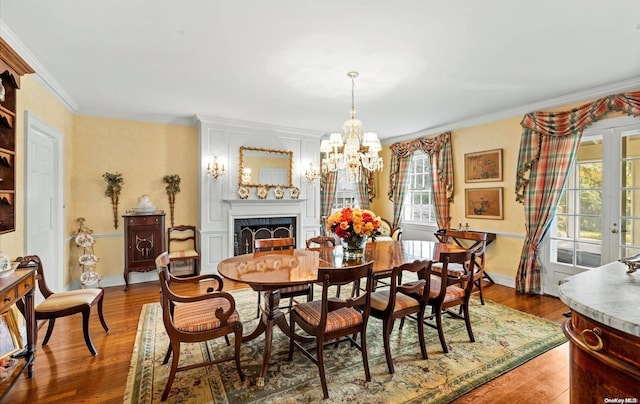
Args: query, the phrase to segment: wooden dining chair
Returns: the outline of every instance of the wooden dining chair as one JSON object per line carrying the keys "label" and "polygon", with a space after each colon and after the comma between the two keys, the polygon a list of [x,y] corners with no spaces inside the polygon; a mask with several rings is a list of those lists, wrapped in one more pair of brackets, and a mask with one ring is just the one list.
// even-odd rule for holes
{"label": "wooden dining chair", "polygon": [[170,261],[173,263],[177,262],[190,263],[193,269],[192,275],[196,276],[200,274],[200,255],[198,251],[197,241],[196,237],[197,233],[196,227],[191,225],[179,225],[167,229],[167,247]]}
{"label": "wooden dining chair", "polygon": [[[416,316],[420,347],[423,359],[428,359],[424,335],[424,315],[429,297],[429,282],[430,278],[426,277],[426,272],[431,267],[431,262],[417,260],[411,263],[404,264],[393,269],[390,279],[390,288],[376,291],[371,294],[371,316],[383,320],[383,340],[386,359],[390,375],[395,372],[390,347],[390,337],[395,320],[411,315]],[[423,278],[418,280],[404,284],[399,284],[403,271]]]}
{"label": "wooden dining chair", "polygon": [[[36,271],[35,275],[38,288],[45,300],[35,307],[35,320],[48,320],[48,326],[46,334],[42,343],[43,347],[47,344],[52,334],[56,319],[80,313],[82,316],[82,324],[85,343],[92,355],[98,355],[89,333],[89,321],[92,307],[97,306],[98,313],[100,321],[105,332],[109,333],[109,329],[105,321],[102,310],[104,293],[103,288],[91,288],[58,292],[54,292],[49,289],[46,282],[43,265],[40,259],[37,255],[31,255],[17,258],[18,268],[30,267],[34,267]],[[20,311],[24,314],[24,306],[22,300],[18,300],[16,303]]]}
{"label": "wooden dining chair", "polygon": [[[443,266],[435,271],[432,265],[424,274],[425,278],[429,276],[429,296],[428,303],[432,308],[431,312],[436,321],[435,328],[437,329],[443,352],[448,354],[448,349],[443,331],[442,318],[444,313],[448,314],[453,317],[464,319],[468,335],[471,342],[475,342],[469,314],[469,303],[473,288],[473,279],[475,268],[475,253],[468,251],[440,253],[440,261]],[[453,311],[449,308],[460,306],[459,312]],[[426,321],[424,323],[433,327],[432,323]],[[459,271],[459,265],[465,270]]]}
{"label": "wooden dining chair", "polygon": [[[474,231],[469,231],[453,229],[446,229],[437,231],[435,234],[439,241],[448,244],[455,244],[463,248],[469,249],[475,254],[474,265],[475,271],[473,275],[473,282],[478,291],[481,304],[484,305],[483,290],[482,292],[485,267],[485,254],[487,243],[487,233]],[[463,271],[462,265],[458,263],[450,263],[449,267],[449,271]],[[442,263],[434,263],[433,267],[437,269],[441,267]]]}
{"label": "wooden dining chair", "polygon": [[[245,381],[241,367],[240,360],[240,352],[243,328],[239,315],[235,307],[235,301],[232,295],[220,290],[222,286],[222,279],[217,275],[211,274],[181,278],[171,275],[168,268],[170,263],[169,254],[165,252],[160,255],[155,260],[159,275],[161,288],[160,299],[162,310],[164,326],[170,341],[169,349],[162,364],[166,364],[172,352],[173,357],[166,385],[161,397],[161,401],[166,401],[177,372],[234,360],[241,381]],[[212,359],[204,362],[181,366],[179,364],[181,343],[197,343],[223,337],[228,341],[228,334],[234,334],[234,354],[222,357],[218,355],[209,355]],[[218,282],[219,287],[209,289],[201,293],[197,293],[200,283],[212,279]],[[183,290],[187,284],[191,284],[193,293],[183,294]]]}
{"label": "wooden dining chair", "polygon": [[[326,236],[316,236],[310,238],[306,240],[306,245],[307,249],[311,250],[315,250],[323,248],[335,247],[336,241],[334,237]],[[336,285],[336,297],[340,296],[341,289],[341,285]],[[321,283],[315,283],[319,285]]]}
{"label": "wooden dining chair", "polygon": [[[366,329],[371,307],[371,293],[373,282],[373,261],[346,268],[318,268],[318,279],[322,284],[323,288],[321,300],[297,304],[290,310],[290,340],[288,360],[292,361],[294,349],[299,350],[318,367],[324,398],[329,398],[324,363],[324,349],[326,345],[347,341],[361,351],[366,380],[371,381],[367,352],[366,339]],[[366,288],[356,296],[345,299],[329,297],[328,291],[330,286],[352,284],[357,280],[366,279]],[[314,338],[314,347],[308,349],[295,339],[296,325]],[[360,335],[360,343],[355,339]]]}
{"label": "wooden dining chair", "polygon": [[[254,239],[254,256],[257,256],[271,254],[293,254],[295,247],[295,239],[292,237],[285,237],[281,238],[274,238]],[[287,287],[279,289],[280,297],[282,299],[289,299],[289,304],[285,306],[280,306],[281,309],[290,309],[293,304],[293,297],[306,296],[308,301],[313,300],[313,284],[309,284],[307,285],[300,285]],[[261,291],[258,294],[258,305],[256,318],[260,318]]]}

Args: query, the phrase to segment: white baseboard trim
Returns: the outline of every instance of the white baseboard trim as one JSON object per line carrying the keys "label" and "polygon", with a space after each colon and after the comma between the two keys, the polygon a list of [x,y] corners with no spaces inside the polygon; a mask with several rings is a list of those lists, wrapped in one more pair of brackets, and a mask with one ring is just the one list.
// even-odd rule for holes
{"label": "white baseboard trim", "polygon": [[487,273],[495,283],[501,285],[516,289],[515,288],[515,278],[505,275],[492,273],[487,271]]}

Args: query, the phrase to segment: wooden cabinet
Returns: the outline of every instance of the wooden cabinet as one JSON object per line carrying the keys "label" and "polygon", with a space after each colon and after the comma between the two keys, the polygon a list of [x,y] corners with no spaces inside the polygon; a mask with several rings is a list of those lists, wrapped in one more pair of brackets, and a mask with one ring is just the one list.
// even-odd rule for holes
{"label": "wooden cabinet", "polygon": [[33,366],[35,354],[36,334],[35,309],[34,301],[35,275],[35,269],[21,269],[17,270],[12,274],[4,278],[0,279],[0,313],[4,313],[11,309],[11,306],[20,300],[24,301],[22,307],[26,322],[27,340],[26,346],[23,352],[14,356],[19,357],[19,361],[18,365],[14,367],[9,375],[0,382],[0,402],[26,367],[28,377],[33,377]]}
{"label": "wooden cabinet", "polygon": [[571,318],[565,322],[564,332],[570,342],[571,369],[570,374],[570,403],[604,402],[608,399],[630,399],[635,401],[625,401],[635,403],[640,397],[640,337],[619,331],[589,318],[573,310]]}
{"label": "wooden cabinet", "polygon": [[124,247],[125,265],[124,270],[125,290],[128,290],[130,272],[146,272],[156,269],[155,262],[155,258],[165,250],[165,212],[159,211],[153,214],[142,215],[134,214],[127,214],[123,215],[124,221]]}
{"label": "wooden cabinet", "polygon": [[25,74],[34,72],[30,66],[0,37],[0,77],[4,91],[4,101],[0,101],[0,234],[10,232],[15,230],[16,191],[15,172],[16,160],[16,119],[17,121],[16,110],[17,91],[20,86],[20,77]]}

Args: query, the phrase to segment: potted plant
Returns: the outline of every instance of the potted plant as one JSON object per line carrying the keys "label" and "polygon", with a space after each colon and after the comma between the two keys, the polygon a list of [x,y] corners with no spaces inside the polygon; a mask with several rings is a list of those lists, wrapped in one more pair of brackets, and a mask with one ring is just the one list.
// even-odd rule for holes
{"label": "potted plant", "polygon": [[177,173],[172,175],[165,175],[163,178],[163,182],[167,184],[166,188],[165,188],[168,195],[170,210],[170,214],[171,226],[174,227],[174,216],[175,198],[176,194],[180,192],[180,186],[181,178]]}
{"label": "potted plant", "polygon": [[104,195],[111,198],[112,207],[114,216],[114,228],[117,229],[118,227],[118,210],[119,196],[121,192],[124,181],[121,173],[109,173],[107,172],[102,175],[108,185]]}

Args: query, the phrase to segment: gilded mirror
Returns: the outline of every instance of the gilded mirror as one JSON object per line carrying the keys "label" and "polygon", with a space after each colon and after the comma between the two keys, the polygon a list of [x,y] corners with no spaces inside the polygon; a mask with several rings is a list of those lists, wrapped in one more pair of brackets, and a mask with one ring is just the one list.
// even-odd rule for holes
{"label": "gilded mirror", "polygon": [[240,146],[239,177],[239,184],[246,186],[277,186],[292,187],[292,176],[293,152],[289,151],[255,148]]}

